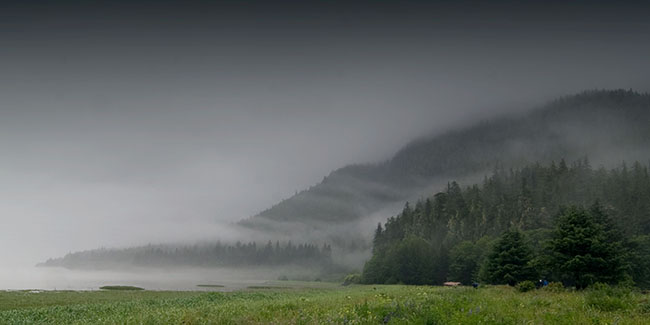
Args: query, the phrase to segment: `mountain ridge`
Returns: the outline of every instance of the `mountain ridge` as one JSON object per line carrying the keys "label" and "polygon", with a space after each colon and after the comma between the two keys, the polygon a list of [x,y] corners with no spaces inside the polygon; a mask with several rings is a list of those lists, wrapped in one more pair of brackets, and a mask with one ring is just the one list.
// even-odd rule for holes
{"label": "mountain ridge", "polygon": [[510,170],[533,164],[565,161],[578,161],[587,157],[596,166],[616,166],[625,161],[649,161],[650,154],[650,95],[627,90],[596,90],[560,98],[544,106],[517,117],[503,117],[411,142],[402,148],[390,159],[379,163],[348,165],[333,171],[319,183],[253,216],[239,222],[241,233],[257,240],[292,241],[331,246],[333,264],[357,270],[370,255],[372,233],[376,225],[399,213],[405,202],[413,202],[439,192],[451,182],[468,186],[478,183],[496,170]]}
{"label": "mountain ridge", "polygon": [[[571,160],[586,156],[598,163],[613,163],[641,158],[633,152],[638,149],[643,157],[648,148],[644,144],[650,142],[650,130],[645,126],[650,125],[650,96],[646,93],[619,89],[615,90],[591,90],[572,95],[561,97],[517,117],[501,117],[477,123],[459,130],[452,130],[439,135],[420,138],[405,145],[390,159],[377,163],[348,165],[335,170],[314,186],[278,203],[254,216],[239,222],[242,226],[263,229],[274,222],[295,222],[315,225],[322,222],[354,221],[379,210],[388,203],[403,201],[419,194],[435,179],[454,179],[471,174],[485,174],[499,164],[509,167],[521,166],[527,163],[558,161],[563,158]],[[617,161],[612,161],[608,148],[628,151]],[[621,147],[619,143],[625,143],[627,148]]]}

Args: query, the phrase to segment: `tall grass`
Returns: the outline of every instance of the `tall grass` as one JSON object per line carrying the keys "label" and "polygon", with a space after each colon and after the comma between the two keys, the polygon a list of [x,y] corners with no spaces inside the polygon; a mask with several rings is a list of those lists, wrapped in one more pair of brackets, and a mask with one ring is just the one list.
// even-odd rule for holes
{"label": "tall grass", "polygon": [[[29,308],[0,310],[0,323],[17,324],[29,323],[40,324],[130,324],[165,324],[170,323],[201,324],[205,323],[234,324],[287,323],[294,324],[375,324],[379,323],[454,324],[632,324],[647,324],[650,317],[646,296],[629,290],[624,296],[625,302],[622,308],[608,308],[598,302],[601,296],[592,296],[593,292],[556,292],[549,290],[533,290],[523,293],[511,287],[451,288],[416,286],[371,286],[351,285],[346,287],[256,290],[225,293],[213,292],[200,294],[188,292],[169,297],[152,295],[147,299],[140,299],[93,303],[49,306],[44,302],[42,307],[36,305]],[[20,293],[0,293],[1,300]],[[99,292],[84,292],[79,294],[91,297]]]}

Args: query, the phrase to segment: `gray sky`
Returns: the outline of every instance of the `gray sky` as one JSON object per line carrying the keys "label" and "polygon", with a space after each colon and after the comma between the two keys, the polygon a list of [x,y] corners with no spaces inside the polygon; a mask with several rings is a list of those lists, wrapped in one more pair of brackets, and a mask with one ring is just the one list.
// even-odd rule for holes
{"label": "gray sky", "polygon": [[20,1],[0,4],[0,246],[0,259],[30,263],[71,251],[99,247],[234,236],[224,224],[253,214],[317,182],[334,169],[347,164],[384,160],[416,136],[444,131],[507,112],[522,111],[564,94],[595,88],[631,88],[646,92],[650,83],[650,21],[647,8],[621,2],[569,5],[549,1],[545,5],[504,3],[421,4],[417,2],[371,3],[234,1],[229,3],[156,1],[47,1]]}

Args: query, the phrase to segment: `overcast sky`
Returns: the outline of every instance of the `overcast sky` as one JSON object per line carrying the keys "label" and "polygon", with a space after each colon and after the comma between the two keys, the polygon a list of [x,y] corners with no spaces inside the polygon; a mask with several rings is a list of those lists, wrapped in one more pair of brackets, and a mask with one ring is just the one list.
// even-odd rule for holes
{"label": "overcast sky", "polygon": [[547,1],[544,5],[487,2],[444,4],[408,2],[309,2],[236,1],[226,2],[125,1],[5,1],[0,4],[0,243],[0,259],[30,263],[75,250],[166,241],[193,240],[228,236],[222,223],[245,218],[321,180],[327,173],[346,164],[382,161],[414,137],[440,132],[505,113],[525,110],[558,96],[595,88],[631,88],[646,92],[650,84],[650,19],[647,8],[618,2],[581,2],[580,6]]}

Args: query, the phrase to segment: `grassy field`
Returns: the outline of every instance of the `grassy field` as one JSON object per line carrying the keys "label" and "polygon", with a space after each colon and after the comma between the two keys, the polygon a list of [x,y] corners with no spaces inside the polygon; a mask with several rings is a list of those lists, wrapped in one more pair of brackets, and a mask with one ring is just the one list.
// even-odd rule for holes
{"label": "grassy field", "polygon": [[417,324],[650,324],[650,302],[647,295],[630,291],[607,292],[598,291],[576,292],[554,292],[539,290],[523,293],[509,287],[457,288],[406,286],[356,286],[342,287],[336,284],[283,282],[235,292],[169,292],[147,291],[49,291],[45,292],[11,291],[0,292],[0,324],[149,324],[246,324],[269,323],[295,324],[331,323],[342,324],[412,323]]}

